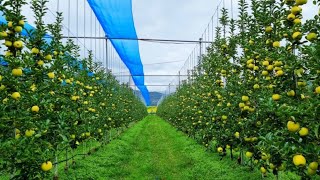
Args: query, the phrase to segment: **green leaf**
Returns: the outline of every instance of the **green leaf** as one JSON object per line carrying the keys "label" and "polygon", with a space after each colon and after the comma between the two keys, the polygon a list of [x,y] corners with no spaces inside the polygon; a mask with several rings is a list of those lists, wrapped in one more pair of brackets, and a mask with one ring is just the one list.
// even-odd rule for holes
{"label": "green leaf", "polygon": [[64,142],[69,142],[67,137],[65,135],[61,134],[59,134],[60,138],[61,136]]}

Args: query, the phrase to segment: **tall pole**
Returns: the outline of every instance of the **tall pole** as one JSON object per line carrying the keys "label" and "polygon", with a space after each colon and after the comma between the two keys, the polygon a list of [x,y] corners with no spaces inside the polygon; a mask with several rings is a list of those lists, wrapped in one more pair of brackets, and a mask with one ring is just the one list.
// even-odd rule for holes
{"label": "tall pole", "polygon": [[[76,34],[78,38],[79,36],[79,3],[80,2],[76,1],[76,27],[77,29]],[[77,47],[79,44],[79,39],[77,39]]]}
{"label": "tall pole", "polygon": [[106,37],[106,72],[110,71],[109,70],[109,66],[108,57],[108,40]]}
{"label": "tall pole", "polygon": [[[84,48],[83,52],[84,50],[83,57],[84,59],[86,56],[86,39],[84,39]],[[86,37],[86,16],[84,16],[84,37]],[[84,5],[83,3],[84,7],[84,12],[82,13],[86,14],[86,0],[83,1]]]}
{"label": "tall pole", "polygon": [[61,11],[60,10],[59,8],[60,4],[60,1],[58,0],[57,3],[57,12]]}
{"label": "tall pole", "polygon": [[121,64],[119,60],[118,62],[118,72],[119,80],[120,84],[122,84],[121,81],[122,77],[121,68]]}
{"label": "tall pole", "polygon": [[131,87],[131,76],[129,76],[128,85],[128,87]]}
{"label": "tall pole", "polygon": [[201,64],[202,58],[202,38],[200,38],[199,41],[199,48],[200,52],[199,57],[200,55],[199,60],[199,66]]}
{"label": "tall pole", "polygon": [[71,15],[70,14],[71,12],[70,7],[71,7],[70,3],[71,5],[70,0],[68,0],[68,39],[70,36],[70,19]]}
{"label": "tall pole", "polygon": [[180,90],[181,80],[181,72],[179,70],[178,74],[179,86],[178,86]]}
{"label": "tall pole", "polygon": [[199,51],[200,55],[199,53],[199,60],[198,67],[199,75],[201,71],[200,66],[202,62],[202,42],[203,38],[200,38],[199,41],[199,47],[200,53]]}
{"label": "tall pole", "polygon": [[[96,38],[94,42],[95,44],[94,50],[95,48],[94,53],[94,58],[96,63],[97,59],[97,40]],[[95,36],[93,37],[97,37],[97,20],[98,19],[94,18],[94,28],[95,34],[94,32]]]}

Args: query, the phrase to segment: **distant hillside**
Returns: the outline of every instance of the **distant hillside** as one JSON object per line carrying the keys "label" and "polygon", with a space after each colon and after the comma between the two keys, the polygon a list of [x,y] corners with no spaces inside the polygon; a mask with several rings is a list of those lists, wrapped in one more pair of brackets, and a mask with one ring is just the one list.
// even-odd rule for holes
{"label": "distant hillside", "polygon": [[164,94],[157,92],[150,92],[150,96],[151,106],[156,106],[158,102],[162,96]]}
{"label": "distant hillside", "polygon": [[[159,92],[149,92],[150,96],[151,105],[149,106],[156,106],[157,104],[157,103],[162,96],[163,94]],[[135,91],[136,94],[140,97],[141,97],[141,95],[140,91]]]}

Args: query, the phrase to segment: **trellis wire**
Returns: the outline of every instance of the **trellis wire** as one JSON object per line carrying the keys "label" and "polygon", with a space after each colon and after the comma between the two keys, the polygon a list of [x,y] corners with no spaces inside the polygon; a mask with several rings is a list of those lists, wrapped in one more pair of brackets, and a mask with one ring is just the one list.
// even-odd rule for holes
{"label": "trellis wire", "polygon": [[[194,78],[194,74],[197,73],[198,66],[200,62],[201,58],[201,56],[207,53],[206,49],[211,45],[209,44],[201,44],[201,41],[200,44],[196,45],[195,47],[190,54],[182,67],[177,73],[177,77],[173,78],[169,85],[164,92],[162,97],[158,104],[160,103],[162,99],[170,94],[176,90],[177,89],[172,89],[171,85],[175,84],[179,84],[180,85],[183,80],[189,79],[191,84]],[[220,2],[218,3],[214,13],[211,17],[208,24],[205,29],[203,35],[202,33],[201,37],[204,41],[208,41],[211,39],[213,43],[215,37],[214,34],[214,29],[216,26],[216,28],[220,26],[219,15],[219,9],[221,5],[222,2],[225,9],[225,0],[220,0]],[[179,75],[181,71],[185,71],[187,72],[183,74],[190,74],[190,77],[189,77],[185,79],[180,77]],[[214,24],[214,16],[218,19],[215,27]],[[211,23],[211,28],[212,36],[210,39],[210,25]],[[230,0],[231,2],[232,4],[232,0]],[[233,14],[232,12],[232,16],[233,18]]]}

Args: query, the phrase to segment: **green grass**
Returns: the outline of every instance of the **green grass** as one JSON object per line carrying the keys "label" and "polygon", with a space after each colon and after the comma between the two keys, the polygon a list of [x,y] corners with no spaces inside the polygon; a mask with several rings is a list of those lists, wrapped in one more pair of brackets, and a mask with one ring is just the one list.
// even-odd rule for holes
{"label": "green grass", "polygon": [[[101,147],[99,142],[91,140],[77,148],[74,153],[79,153],[88,152],[90,148],[99,147],[98,151],[94,152],[89,156],[79,156],[75,157],[75,164],[69,167],[68,171],[64,171],[65,163],[59,164],[59,173],[60,179],[95,180],[104,179],[154,179],[159,180],[166,179],[170,180],[207,179],[229,180],[238,179],[251,180],[262,179],[258,170],[251,170],[247,167],[239,166],[235,161],[231,161],[227,156],[222,161],[217,153],[211,153],[184,134],[178,131],[169,124],[158,117],[150,114],[148,117],[134,125],[109,144],[105,146]],[[300,179],[291,173],[287,174],[281,173],[279,179],[290,180]],[[59,156],[59,160],[66,158],[63,151]],[[112,132],[114,139],[119,134],[116,130]],[[0,179],[8,179],[8,177],[0,175]],[[269,175],[268,179],[275,179],[274,176]],[[70,159],[69,165],[73,162]]]}
{"label": "green grass", "polygon": [[[84,179],[88,180],[109,179],[171,179],[175,180],[196,179],[219,179],[228,180],[239,179],[251,180],[261,179],[261,174],[257,171],[253,171],[246,167],[240,166],[227,158],[223,160],[216,154],[206,152],[205,148],[199,145],[193,140],[189,138],[181,132],[177,132],[176,129],[166,122],[155,116],[151,115],[146,118],[128,130],[121,136],[106,146],[101,148],[91,156],[85,158],[80,160],[66,172],[60,171],[60,179]],[[296,176],[281,175],[279,179],[296,179]],[[273,176],[268,178],[275,179]]]}

